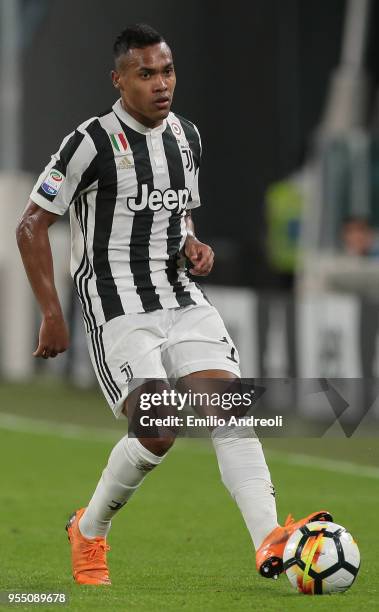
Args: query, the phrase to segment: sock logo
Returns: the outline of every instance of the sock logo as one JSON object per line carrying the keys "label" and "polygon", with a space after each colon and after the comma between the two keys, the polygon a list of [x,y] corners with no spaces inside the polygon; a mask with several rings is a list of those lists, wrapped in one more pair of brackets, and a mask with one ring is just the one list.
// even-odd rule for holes
{"label": "sock logo", "polygon": [[152,470],[155,466],[154,464],[150,463],[149,462],[142,459],[136,462],[136,468],[144,472],[148,472]]}
{"label": "sock logo", "polygon": [[126,501],[122,503],[120,502],[114,501],[116,500],[111,500],[113,505],[108,504],[108,507],[112,510],[116,511],[122,508],[126,503]]}
{"label": "sock logo", "polygon": [[133,373],[130,365],[129,362],[126,362],[120,366],[120,370],[126,377],[126,382],[129,383],[133,378]]}

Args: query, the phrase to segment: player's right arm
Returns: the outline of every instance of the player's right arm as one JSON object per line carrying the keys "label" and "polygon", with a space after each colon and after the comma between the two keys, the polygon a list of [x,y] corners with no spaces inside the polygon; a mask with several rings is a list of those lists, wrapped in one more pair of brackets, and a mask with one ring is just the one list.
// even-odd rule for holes
{"label": "player's right arm", "polygon": [[17,226],[16,232],[17,242],[28,278],[42,313],[42,321],[39,336],[39,344],[33,356],[47,359],[65,351],[69,345],[69,336],[67,326],[64,319],[54,281],[53,261],[48,232],[49,227],[57,220],[59,216],[42,208],[30,199]]}
{"label": "player's right arm", "polygon": [[52,156],[50,161],[37,180],[26,208],[16,230],[17,240],[26,272],[42,313],[42,320],[39,337],[39,344],[33,355],[47,359],[65,351],[69,345],[69,336],[54,282],[53,261],[48,232],[50,226],[67,211],[70,205],[80,193],[85,192],[97,178],[97,167],[96,162],[97,150],[87,130],[90,125],[96,123],[95,117],[82,124],[64,139],[57,153]]}

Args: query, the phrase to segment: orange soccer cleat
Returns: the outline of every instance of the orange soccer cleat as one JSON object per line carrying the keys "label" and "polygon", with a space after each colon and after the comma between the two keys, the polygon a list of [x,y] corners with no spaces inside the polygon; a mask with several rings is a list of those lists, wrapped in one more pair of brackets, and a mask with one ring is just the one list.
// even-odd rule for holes
{"label": "orange soccer cleat", "polygon": [[294,531],[310,522],[319,521],[333,521],[332,516],[326,511],[320,511],[311,514],[304,518],[296,522],[291,514],[288,516],[283,527],[279,526],[272,530],[264,540],[256,553],[256,568],[263,577],[278,579],[279,574],[283,572],[283,554],[287,541]]}
{"label": "orange soccer cleat", "polygon": [[101,537],[90,539],[85,538],[80,532],[79,527],[79,521],[86,508],[82,508],[71,515],[67,524],[66,529],[71,546],[73,579],[79,584],[92,585],[111,585],[106,559],[106,552],[111,549],[107,544],[105,538]]}

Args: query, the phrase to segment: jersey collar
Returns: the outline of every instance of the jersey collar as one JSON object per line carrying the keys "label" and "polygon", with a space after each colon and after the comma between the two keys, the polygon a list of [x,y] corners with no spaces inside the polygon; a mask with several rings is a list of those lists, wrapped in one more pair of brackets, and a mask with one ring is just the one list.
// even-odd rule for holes
{"label": "jersey collar", "polygon": [[135,119],[128,113],[126,112],[121,103],[121,99],[118,99],[114,104],[112,108],[116,115],[120,117],[123,122],[135,131],[142,134],[147,134],[162,133],[166,129],[167,123],[166,119],[163,120],[162,124],[154,128],[149,128],[140,123]]}

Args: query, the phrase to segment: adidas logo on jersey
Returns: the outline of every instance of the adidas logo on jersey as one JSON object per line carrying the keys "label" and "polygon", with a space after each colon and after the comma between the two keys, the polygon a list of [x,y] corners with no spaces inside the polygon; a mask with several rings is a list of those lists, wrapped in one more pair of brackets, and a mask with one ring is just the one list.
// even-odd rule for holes
{"label": "adidas logo on jersey", "polygon": [[176,209],[180,211],[185,209],[189,198],[189,191],[187,188],[176,190],[170,188],[163,192],[158,189],[153,189],[149,194],[148,189],[148,185],[142,184],[142,190],[141,199],[137,202],[137,197],[127,197],[127,206],[131,211],[136,212],[143,210],[147,207],[154,211],[159,211],[163,207],[167,210],[172,211]]}
{"label": "adidas logo on jersey", "polygon": [[130,156],[123,156],[117,164],[117,169],[130,169],[134,167],[134,163],[132,157]]}

